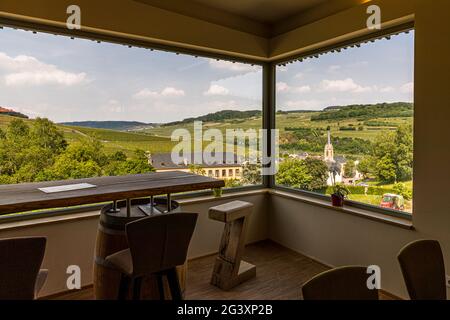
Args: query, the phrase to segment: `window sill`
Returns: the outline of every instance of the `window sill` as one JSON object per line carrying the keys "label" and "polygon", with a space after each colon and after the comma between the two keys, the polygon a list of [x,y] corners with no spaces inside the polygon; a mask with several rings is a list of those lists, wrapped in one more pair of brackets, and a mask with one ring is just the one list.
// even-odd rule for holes
{"label": "window sill", "polygon": [[[341,208],[333,207],[328,201],[287,191],[282,191],[275,189],[260,188],[251,190],[242,190],[226,193],[219,197],[211,195],[200,196],[195,196],[187,198],[176,199],[180,204],[185,205],[197,204],[214,201],[229,200],[245,196],[249,196],[263,194],[268,194],[303,202],[311,205],[318,206],[335,211],[353,215],[372,220],[396,226],[410,230],[414,230],[413,223],[409,220],[375,212],[370,210],[347,206]],[[96,218],[99,216],[100,209],[90,208],[83,212],[69,213],[44,216],[39,218],[0,222],[0,231],[13,229],[17,229],[31,226],[38,225]]]}
{"label": "window sill", "polygon": [[[78,208],[75,213],[69,211],[65,212],[60,210],[55,213],[49,212],[38,217],[30,217],[21,219],[16,217],[14,219],[8,220],[7,218],[2,221],[0,219],[0,231],[17,229],[40,225],[66,222],[69,221],[83,220],[87,219],[98,218],[100,214],[100,207],[96,206],[91,206],[80,212]],[[183,205],[187,205],[207,202],[225,200],[229,200],[241,197],[262,194],[266,194],[269,189],[260,188],[249,190],[238,190],[234,192],[228,192],[219,197],[216,197],[212,195],[196,195],[194,194],[190,197],[177,199],[173,199]]]}
{"label": "window sill", "polygon": [[365,209],[347,206],[341,208],[332,206],[330,202],[325,200],[315,198],[287,191],[282,191],[274,189],[268,189],[269,194],[289,199],[303,202],[309,204],[340,212],[357,216],[375,221],[384,223],[410,230],[414,230],[414,227],[412,221],[402,218],[391,216],[384,214]]}

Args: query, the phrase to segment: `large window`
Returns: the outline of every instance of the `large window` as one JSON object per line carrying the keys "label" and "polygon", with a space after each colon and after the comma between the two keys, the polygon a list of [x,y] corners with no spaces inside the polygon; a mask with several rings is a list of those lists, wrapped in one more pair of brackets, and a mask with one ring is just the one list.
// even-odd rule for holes
{"label": "large window", "polygon": [[413,158],[413,91],[414,31],[316,55],[277,67],[277,103],[276,124],[280,132],[280,145],[281,159],[276,181],[278,185],[329,195],[336,184],[345,185],[350,192],[348,200],[412,214]]}
{"label": "large window", "polygon": [[[242,161],[213,163],[194,163],[195,149],[181,161],[174,163],[171,153],[178,142],[170,138],[176,129],[186,129],[193,135],[194,121],[201,121],[204,131],[213,128],[225,133],[226,129],[260,129],[262,125],[262,70],[260,66],[126,46],[122,45],[37,33],[6,28],[0,31],[1,42],[0,57],[0,184],[9,184],[140,173],[179,170],[217,177],[225,180],[228,188],[261,183],[260,176],[251,174],[259,168],[247,168]],[[209,143],[204,141],[200,148],[200,153]]]}

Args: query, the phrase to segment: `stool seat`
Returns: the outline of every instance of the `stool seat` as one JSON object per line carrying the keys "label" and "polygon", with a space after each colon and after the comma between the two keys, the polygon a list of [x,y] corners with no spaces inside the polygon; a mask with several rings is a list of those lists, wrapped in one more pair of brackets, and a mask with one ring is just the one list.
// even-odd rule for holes
{"label": "stool seat", "polygon": [[210,208],[209,211],[209,217],[214,220],[220,221],[225,223],[231,221],[236,220],[251,214],[253,208],[253,204],[246,202],[237,200]]}

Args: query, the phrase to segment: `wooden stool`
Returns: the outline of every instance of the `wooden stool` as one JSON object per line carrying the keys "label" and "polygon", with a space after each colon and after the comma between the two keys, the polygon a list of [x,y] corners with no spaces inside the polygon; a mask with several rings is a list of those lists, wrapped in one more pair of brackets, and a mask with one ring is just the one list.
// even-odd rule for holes
{"label": "wooden stool", "polygon": [[105,263],[121,273],[120,287],[118,296],[119,300],[126,300],[131,286],[133,289],[133,300],[141,300],[141,284],[143,279],[147,276],[155,276],[157,279],[160,299],[165,299],[165,294],[163,284],[163,276],[166,276],[169,284],[172,300],[182,300],[182,293],[176,269],[176,267],[185,263],[189,244],[197,221],[197,213],[189,213],[182,212],[178,213],[170,213],[148,217],[126,224],[126,232],[129,248],[115,253],[105,258]]}
{"label": "wooden stool", "polygon": [[252,212],[253,204],[241,201],[235,201],[209,208],[209,218],[215,220],[220,221],[225,223],[225,225],[219,249],[219,255],[216,260],[211,280],[211,284],[216,286],[224,290],[228,290],[251,278],[256,276],[256,267],[249,263],[241,260],[245,245],[245,238],[248,222],[247,218]]}

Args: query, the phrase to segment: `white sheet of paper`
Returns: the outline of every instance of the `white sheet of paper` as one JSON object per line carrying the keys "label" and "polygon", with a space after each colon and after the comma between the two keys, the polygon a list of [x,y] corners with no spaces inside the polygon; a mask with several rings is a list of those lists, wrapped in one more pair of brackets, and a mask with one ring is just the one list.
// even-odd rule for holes
{"label": "white sheet of paper", "polygon": [[79,184],[64,185],[58,186],[49,187],[41,188],[37,188],[41,191],[45,193],[53,193],[70,191],[94,188],[97,186],[87,183],[81,183]]}

